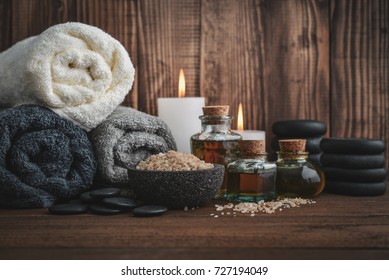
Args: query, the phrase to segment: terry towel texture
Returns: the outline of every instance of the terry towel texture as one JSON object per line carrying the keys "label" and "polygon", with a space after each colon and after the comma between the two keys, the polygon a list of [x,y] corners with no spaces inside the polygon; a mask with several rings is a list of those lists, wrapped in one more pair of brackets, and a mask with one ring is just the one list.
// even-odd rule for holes
{"label": "terry towel texture", "polygon": [[4,52],[0,53],[0,107],[10,107],[22,104],[34,104],[43,105],[50,108],[60,115],[68,119],[88,131],[95,127],[100,123],[120,104],[131,89],[134,79],[135,71],[129,56],[127,52],[119,42],[103,31],[95,27],[80,23],[72,22],[53,26],[37,36],[28,38],[19,42]]}
{"label": "terry towel texture", "polygon": [[131,108],[119,106],[104,122],[91,132],[91,138],[98,166],[98,174],[107,182],[118,184],[123,184],[128,181],[127,168],[135,167],[140,161],[146,159],[151,155],[176,149],[176,145],[173,137],[167,125],[160,118],[143,113]]}
{"label": "terry towel texture", "polygon": [[79,194],[91,185],[96,173],[96,162],[92,151],[92,147],[86,133],[69,121],[62,118],[47,108],[35,105],[24,105],[5,110],[0,113],[0,207],[23,208],[30,208],[49,207],[59,199],[67,199]]}

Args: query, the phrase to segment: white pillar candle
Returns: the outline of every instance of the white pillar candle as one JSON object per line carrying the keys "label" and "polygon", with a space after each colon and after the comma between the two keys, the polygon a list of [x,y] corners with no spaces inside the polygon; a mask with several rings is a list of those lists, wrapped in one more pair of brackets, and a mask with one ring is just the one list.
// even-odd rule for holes
{"label": "white pillar candle", "polygon": [[266,141],[266,135],[265,131],[255,130],[244,130],[243,111],[242,103],[239,103],[238,110],[238,125],[237,123],[238,128],[239,129],[234,131],[242,136],[242,140],[262,140]]}
{"label": "white pillar candle", "polygon": [[242,136],[242,140],[262,140],[266,141],[266,135],[265,131],[255,130],[234,130],[234,131]]}
{"label": "white pillar candle", "polygon": [[202,109],[205,105],[205,99],[202,97],[184,97],[180,98],[158,98],[158,115],[169,127],[176,142],[178,151],[190,153],[191,152],[190,145],[190,137],[201,130],[201,122],[199,118],[202,114]]}

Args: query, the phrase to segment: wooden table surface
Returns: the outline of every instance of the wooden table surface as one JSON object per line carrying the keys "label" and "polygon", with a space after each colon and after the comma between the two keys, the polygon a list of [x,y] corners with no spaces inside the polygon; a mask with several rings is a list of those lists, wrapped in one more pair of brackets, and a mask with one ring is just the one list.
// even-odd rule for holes
{"label": "wooden table surface", "polygon": [[316,200],[316,204],[283,210],[274,214],[258,214],[254,217],[241,214],[235,217],[225,215],[215,219],[209,215],[215,212],[214,201],[207,207],[187,211],[179,210],[172,210],[160,217],[144,218],[133,217],[130,213],[111,216],[99,216],[88,214],[73,216],[51,216],[45,209],[23,210],[0,210],[0,259],[7,259],[389,259],[389,191],[385,195],[374,197],[350,197],[323,193]]}

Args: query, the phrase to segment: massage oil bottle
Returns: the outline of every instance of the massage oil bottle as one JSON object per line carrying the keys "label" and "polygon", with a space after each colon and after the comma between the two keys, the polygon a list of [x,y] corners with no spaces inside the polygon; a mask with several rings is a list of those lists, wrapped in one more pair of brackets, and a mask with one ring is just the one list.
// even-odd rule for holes
{"label": "massage oil bottle", "polygon": [[[201,128],[201,132],[196,134],[191,137],[191,152],[200,159],[210,163],[223,164],[225,167],[228,163],[228,159],[233,158],[237,148],[238,141],[242,139],[241,135],[231,131],[231,116],[228,116],[229,106],[207,106],[203,108],[203,116],[200,116],[202,126]],[[225,198],[227,180],[226,175],[221,189],[217,193],[215,198]]]}

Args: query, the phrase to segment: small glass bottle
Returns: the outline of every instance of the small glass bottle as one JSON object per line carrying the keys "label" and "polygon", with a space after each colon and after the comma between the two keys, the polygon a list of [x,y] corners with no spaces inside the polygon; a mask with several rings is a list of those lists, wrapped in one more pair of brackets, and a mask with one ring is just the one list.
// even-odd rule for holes
{"label": "small glass bottle", "polygon": [[305,151],[306,139],[289,139],[287,140],[279,140],[280,150],[278,153],[276,180],[276,192],[278,196],[285,197],[295,197],[310,198],[318,195],[324,190],[325,180],[324,174],[320,168],[307,160],[309,153]]}
{"label": "small glass bottle", "polygon": [[[191,137],[191,153],[206,162],[227,165],[229,158],[233,157],[234,152],[236,149],[237,142],[242,139],[241,135],[231,131],[231,116],[228,116],[229,106],[206,106],[202,108],[204,115],[199,117],[201,121],[201,132],[196,134]],[[221,188],[216,195],[216,198],[224,198],[226,187],[226,176]]]}
{"label": "small glass bottle", "polygon": [[276,164],[267,161],[267,154],[265,151],[265,144],[263,140],[241,140],[238,145],[239,149],[238,154],[238,159],[228,164],[227,171],[227,188],[226,199],[234,201],[253,202],[257,202],[261,200],[270,200],[275,198],[275,182]]}

